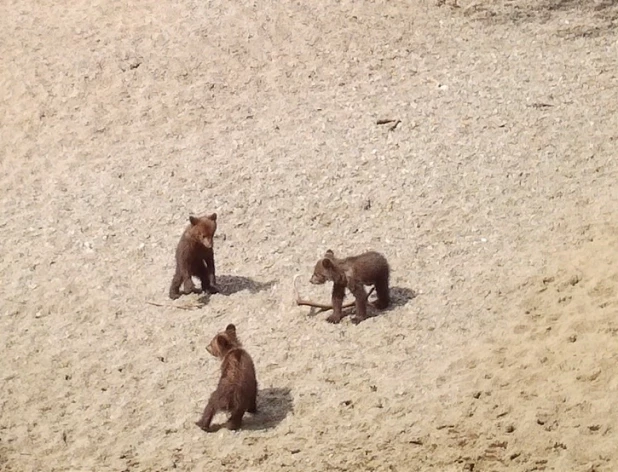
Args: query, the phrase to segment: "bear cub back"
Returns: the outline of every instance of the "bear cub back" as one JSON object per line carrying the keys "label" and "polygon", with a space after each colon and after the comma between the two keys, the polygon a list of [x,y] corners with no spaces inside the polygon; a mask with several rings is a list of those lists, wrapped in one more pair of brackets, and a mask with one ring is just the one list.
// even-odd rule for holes
{"label": "bear cub back", "polygon": [[217,411],[226,411],[231,413],[227,424],[228,429],[236,429],[240,426],[244,412],[257,413],[257,383],[255,369],[252,358],[243,348],[237,336],[235,325],[229,324],[223,332],[217,334],[206,348],[209,353],[221,360],[221,376],[216,390],[212,393],[201,420],[197,423],[202,429],[209,430],[212,418]]}
{"label": "bear cub back", "polygon": [[316,263],[311,281],[314,284],[322,284],[329,280],[339,284],[346,284],[348,279],[354,279],[360,282],[364,285],[375,285],[381,281],[388,282],[390,274],[390,267],[385,257],[380,253],[373,251],[369,251],[360,255],[337,259],[332,250],[328,250],[323,258]]}

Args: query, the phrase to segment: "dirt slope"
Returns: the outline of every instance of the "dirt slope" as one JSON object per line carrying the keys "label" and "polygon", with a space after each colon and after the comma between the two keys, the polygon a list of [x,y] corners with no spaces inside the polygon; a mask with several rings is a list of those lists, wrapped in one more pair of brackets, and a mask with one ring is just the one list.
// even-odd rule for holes
{"label": "dirt slope", "polygon": [[[14,471],[304,470],[482,470],[617,470],[616,393],[616,256],[618,101],[618,8],[614,2],[537,1],[436,3],[415,1],[340,2],[94,1],[6,1],[0,5],[0,241],[0,469]],[[293,303],[292,277],[301,273],[303,295],[328,300],[328,289],[307,284],[314,262],[328,248],[343,256],[375,248],[391,261],[394,307],[355,327],[347,320],[335,327]],[[204,350],[208,340],[232,321],[259,369],[261,414],[248,418],[243,432],[205,434],[194,425],[217,379],[218,365]],[[190,295],[172,303],[166,297],[173,270],[173,250],[190,213],[219,212],[216,257],[222,295]],[[375,124],[382,119],[400,120],[396,127]]]}

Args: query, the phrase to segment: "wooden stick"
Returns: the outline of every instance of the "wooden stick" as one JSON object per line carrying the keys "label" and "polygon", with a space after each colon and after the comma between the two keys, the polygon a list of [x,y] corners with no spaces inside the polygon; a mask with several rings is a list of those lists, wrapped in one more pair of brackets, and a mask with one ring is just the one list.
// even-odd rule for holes
{"label": "wooden stick", "polygon": [[168,307],[186,310],[193,310],[198,309],[201,307],[194,305],[182,305],[162,304],[149,301],[146,301],[147,304],[159,307]]}
{"label": "wooden stick", "polygon": [[400,120],[392,119],[378,119],[376,122],[377,125],[380,125],[392,123]]}
{"label": "wooden stick", "polygon": [[394,131],[398,126],[401,122],[401,120],[396,120],[394,124],[393,125],[389,127],[389,131]]}
{"label": "wooden stick", "polygon": [[[301,276],[295,275],[293,281],[293,285],[295,296],[295,301],[298,306],[308,306],[318,308],[320,312],[325,311],[332,310],[333,308],[332,304],[324,304],[305,299],[301,299],[296,285],[296,280]],[[342,309],[348,308],[354,306],[356,302],[350,302],[342,305]],[[366,301],[374,291],[375,287],[372,287],[368,294],[367,294],[365,299]]]}

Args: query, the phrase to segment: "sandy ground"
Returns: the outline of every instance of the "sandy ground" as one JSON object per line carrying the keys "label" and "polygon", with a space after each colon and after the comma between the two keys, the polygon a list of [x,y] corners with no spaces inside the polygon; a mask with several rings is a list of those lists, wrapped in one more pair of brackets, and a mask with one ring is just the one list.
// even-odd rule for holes
{"label": "sandy ground", "polygon": [[[0,297],[0,468],[4,471],[274,471],[279,470],[618,471],[618,184],[618,6],[615,2],[551,0],[430,2],[412,1],[339,2],[87,1],[6,0],[0,3],[1,278]],[[314,262],[328,248],[343,256],[375,248],[391,261],[394,307],[359,325],[331,325],[293,304],[292,277],[300,273],[302,295],[328,301],[328,289],[307,284]],[[205,434],[194,425],[217,380],[219,364],[204,351],[208,340],[229,322],[234,323],[258,370],[260,414],[246,417],[243,431]],[[190,214],[219,212],[216,258],[222,294],[167,300],[174,248]],[[396,127],[375,124],[380,119],[402,120]]]}

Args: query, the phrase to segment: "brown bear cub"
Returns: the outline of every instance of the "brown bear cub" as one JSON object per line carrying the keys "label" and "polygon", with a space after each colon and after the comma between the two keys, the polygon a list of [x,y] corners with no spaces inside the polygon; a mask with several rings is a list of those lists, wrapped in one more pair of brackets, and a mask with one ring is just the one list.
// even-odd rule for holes
{"label": "brown bear cub", "polygon": [[213,214],[202,217],[189,216],[190,225],[185,230],[178,244],[176,251],[176,270],[169,291],[169,297],[174,300],[181,296],[180,288],[184,285],[184,293],[197,292],[191,276],[197,276],[201,281],[203,291],[208,291],[212,294],[220,292],[216,286],[213,239],[217,226],[217,214]]}
{"label": "brown bear cub", "polygon": [[245,412],[256,413],[257,381],[253,362],[251,357],[243,348],[236,335],[236,329],[233,324],[229,324],[224,332],[217,334],[213,339],[207,349],[210,354],[222,360],[221,369],[221,376],[217,388],[211,395],[201,418],[196,424],[205,431],[209,431],[213,417],[219,411],[226,411],[231,413],[226,425],[228,429],[235,430],[239,428]]}
{"label": "brown bear cub", "polygon": [[335,258],[333,251],[328,250],[323,258],[316,263],[313,275],[309,281],[313,284],[323,284],[327,281],[333,281],[332,302],[333,312],[326,320],[332,323],[339,323],[343,317],[342,310],[342,304],[346,288],[348,288],[355,298],[356,316],[352,321],[356,324],[367,318],[367,296],[364,285],[374,285],[378,297],[373,306],[380,309],[384,309],[390,304],[389,285],[390,268],[386,259],[382,254],[372,251],[356,256],[339,259]]}

